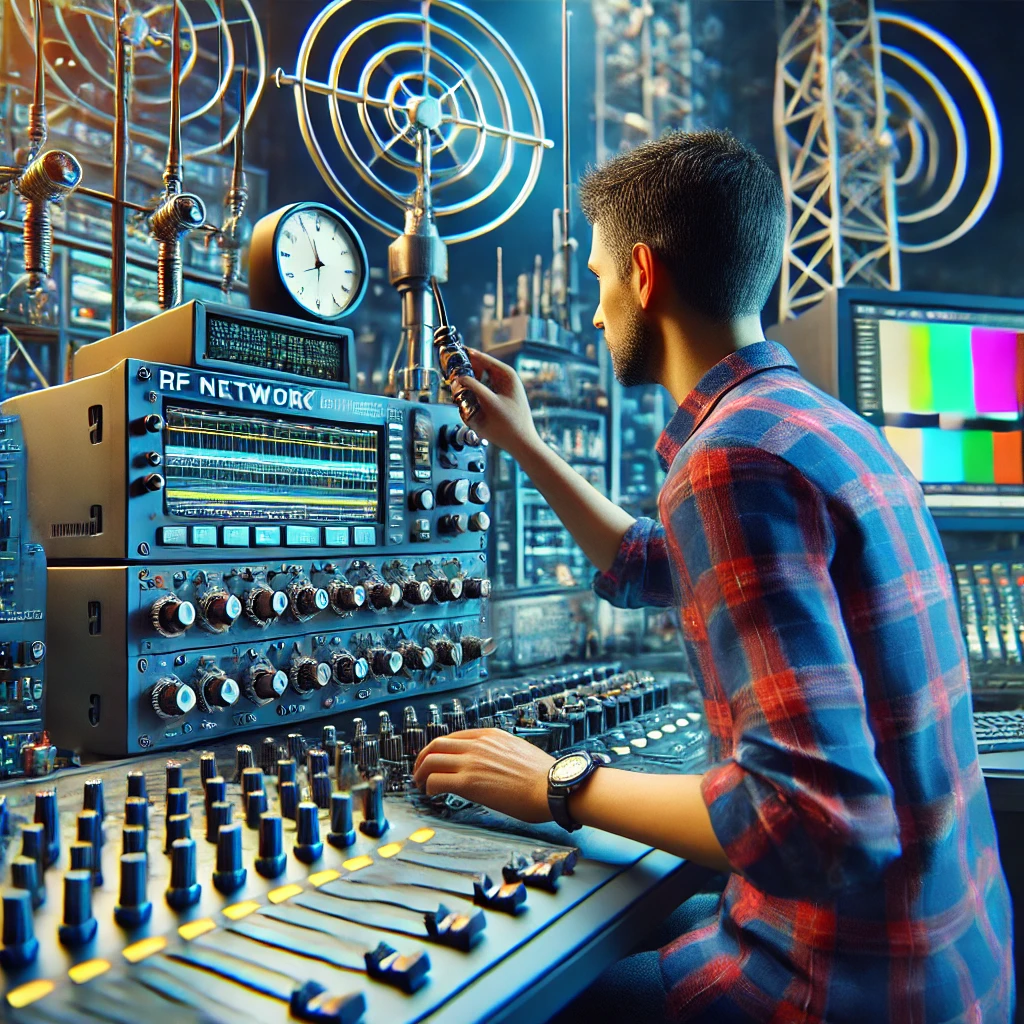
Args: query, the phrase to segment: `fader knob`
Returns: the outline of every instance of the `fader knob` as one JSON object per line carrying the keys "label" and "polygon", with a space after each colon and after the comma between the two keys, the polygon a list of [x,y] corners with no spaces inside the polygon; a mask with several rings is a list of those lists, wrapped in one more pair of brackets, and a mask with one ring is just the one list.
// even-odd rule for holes
{"label": "fader knob", "polygon": [[382,610],[388,610],[398,605],[402,599],[402,588],[397,584],[383,582],[370,585],[369,592],[370,602],[375,609]]}
{"label": "fader knob", "polygon": [[46,866],[52,865],[58,859],[60,850],[60,837],[56,790],[51,789],[35,793],[34,822],[44,825],[45,861]]}
{"label": "fader knob", "polygon": [[34,858],[22,855],[18,855],[11,860],[11,885],[18,889],[24,890],[32,895],[32,908],[37,909],[45,900],[45,885],[41,884],[38,863]]}
{"label": "fader knob", "polygon": [[206,704],[212,709],[220,709],[233,706],[239,698],[240,690],[236,680],[229,678],[222,670],[210,670],[202,675],[199,682],[199,686]]}
{"label": "fader knob", "polygon": [[140,825],[125,825],[122,829],[122,853],[145,853],[147,849],[147,829]]}
{"label": "fader knob", "polygon": [[363,790],[363,820],[359,827],[361,831],[373,838],[379,838],[391,827],[385,816],[383,796],[384,792],[384,779],[379,775],[374,775],[366,784]]}
{"label": "fader knob", "polygon": [[92,891],[93,887],[92,872],[85,870],[72,870],[64,874],[64,896],[63,921],[58,927],[58,938],[61,944],[67,947],[74,947],[82,945],[92,940],[96,933],[98,925],[92,911]]}
{"label": "fader knob", "polygon": [[285,612],[288,607],[288,596],[282,591],[275,591],[264,585],[259,585],[249,589],[246,593],[244,599],[244,609],[248,618],[260,627],[265,627]]}
{"label": "fader knob", "polygon": [[484,511],[480,511],[473,514],[469,517],[468,526],[470,531],[475,532],[486,532],[489,528],[491,524],[490,516]]}
{"label": "fader knob", "polygon": [[147,786],[145,773],[142,771],[129,771],[126,775],[126,797],[147,798]]}
{"label": "fader knob", "polygon": [[340,614],[356,611],[365,605],[367,598],[366,589],[361,585],[354,585],[340,578],[335,578],[328,583],[327,590],[332,608]]}
{"label": "fader knob", "polygon": [[201,887],[196,878],[196,844],[192,838],[174,840],[171,847],[171,866],[170,883],[165,895],[166,901],[173,909],[182,910],[197,903],[201,894]]}
{"label": "fader knob", "polygon": [[341,683],[352,683],[362,681],[368,675],[369,667],[366,659],[354,655],[348,651],[343,650],[332,654],[331,663],[336,679]]}
{"label": "fader knob", "polygon": [[449,578],[445,577],[439,577],[431,581],[431,588],[434,598],[439,602],[447,602],[460,599],[463,594],[463,583],[460,577]]}
{"label": "fader knob", "polygon": [[472,503],[483,505],[490,501],[491,495],[487,482],[479,481],[472,484],[469,491],[469,499]]}
{"label": "fader knob", "polygon": [[32,897],[29,892],[15,887],[4,890],[2,898],[3,912],[2,940],[4,945],[0,949],[0,963],[7,969],[22,967],[33,962],[38,954],[39,944],[34,935]]}
{"label": "fader knob", "polygon": [[134,928],[145,924],[151,917],[152,905],[147,896],[147,855],[142,852],[122,854],[120,858],[120,878],[119,901],[114,910],[115,921],[124,928]]}
{"label": "fader knob", "polygon": [[374,674],[380,676],[392,676],[401,671],[404,663],[402,655],[399,651],[382,648],[374,648],[368,651],[370,666]]}
{"label": "fader knob", "polygon": [[311,801],[304,801],[298,804],[296,819],[296,840],[294,848],[294,854],[302,863],[310,864],[319,859],[323,852],[323,843],[320,838],[319,817],[318,819],[319,807]]}
{"label": "fader knob", "polygon": [[290,588],[293,606],[297,618],[306,618],[311,617],[327,609],[330,603],[330,599],[326,590],[314,587],[311,583],[294,584]]}
{"label": "fader knob", "polygon": [[430,583],[424,580],[409,580],[402,587],[404,601],[411,605],[419,605],[424,604],[429,601],[432,593]]}
{"label": "fader knob", "polygon": [[319,662],[312,657],[304,656],[294,660],[290,669],[290,677],[293,688],[300,694],[305,694],[325,686],[331,681],[332,669],[327,663]]}
{"label": "fader knob", "polygon": [[259,847],[255,865],[256,871],[262,876],[269,879],[277,878],[284,871],[286,860],[283,848],[283,821],[279,815],[266,813],[261,816],[259,824]]}
{"label": "fader knob", "polygon": [[340,849],[344,849],[350,846],[355,842],[356,836],[352,821],[352,803],[351,794],[347,792],[333,792],[331,796],[330,808],[331,812],[331,827],[326,840],[333,846]]}
{"label": "fader knob", "polygon": [[173,675],[159,680],[152,689],[150,698],[153,709],[160,718],[170,719],[182,716],[191,711],[195,706],[197,698],[192,688]]}
{"label": "fader knob", "polygon": [[255,829],[259,827],[260,817],[267,812],[268,807],[267,796],[263,789],[245,794],[245,802],[246,824],[249,829]]}
{"label": "fader knob", "polygon": [[429,646],[433,651],[436,660],[439,665],[449,667],[457,667],[462,664],[463,652],[461,645],[448,639],[441,638],[430,642]]}
{"label": "fader knob", "polygon": [[258,700],[263,701],[271,701],[281,696],[287,687],[289,678],[285,672],[273,669],[269,666],[262,666],[251,671],[251,682],[252,690]]}
{"label": "fader knob", "polygon": [[204,790],[211,778],[218,777],[219,773],[217,768],[216,755],[212,752],[207,751],[201,754],[199,763],[200,773],[200,780]]}
{"label": "fader knob", "polygon": [[442,534],[455,535],[459,535],[465,533],[469,527],[469,517],[463,514],[442,515],[438,521],[438,529]]}
{"label": "fader knob", "polygon": [[443,481],[437,489],[438,503],[442,505],[461,505],[466,504],[470,497],[470,480],[463,478]]}
{"label": "fader knob", "polygon": [[221,827],[217,836],[216,868],[212,875],[213,886],[221,893],[228,894],[235,891],[245,884],[247,872],[242,862],[242,827],[240,823],[230,823]]}
{"label": "fader knob", "polygon": [[196,614],[195,608],[190,602],[180,600],[175,594],[166,594],[153,603],[150,609],[150,619],[154,629],[163,636],[170,637],[180,636],[195,622]]}
{"label": "fader knob", "polygon": [[246,794],[264,789],[264,774],[261,768],[253,766],[243,768],[240,778],[242,788],[243,802]]}
{"label": "fader knob", "polygon": [[485,599],[490,597],[491,591],[491,582],[489,578],[468,577],[463,580],[463,594],[466,599]]}
{"label": "fader knob", "polygon": [[221,591],[216,591],[211,594],[205,596],[200,603],[204,619],[209,628],[219,632],[229,629],[242,613],[242,604],[237,596]]}

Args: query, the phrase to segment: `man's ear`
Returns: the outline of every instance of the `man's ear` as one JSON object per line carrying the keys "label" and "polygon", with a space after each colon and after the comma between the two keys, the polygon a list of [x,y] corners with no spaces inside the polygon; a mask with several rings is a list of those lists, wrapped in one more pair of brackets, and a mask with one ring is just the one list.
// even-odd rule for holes
{"label": "man's ear", "polygon": [[645,309],[649,306],[654,291],[657,268],[653,252],[647,244],[641,242],[635,244],[632,250],[633,281],[637,292],[637,299],[640,306]]}

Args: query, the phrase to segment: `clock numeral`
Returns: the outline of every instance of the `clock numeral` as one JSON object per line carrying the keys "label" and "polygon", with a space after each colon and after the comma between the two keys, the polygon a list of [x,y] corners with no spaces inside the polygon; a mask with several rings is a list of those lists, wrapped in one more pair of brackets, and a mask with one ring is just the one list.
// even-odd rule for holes
{"label": "clock numeral", "polygon": [[305,286],[301,286],[299,291],[299,295],[300,295],[304,294],[305,290]]}
{"label": "clock numeral", "polygon": [[321,221],[320,214],[318,211],[315,216],[315,229],[318,233],[321,229]]}
{"label": "clock numeral", "polygon": [[280,250],[278,255],[282,258],[289,259],[291,258],[291,253]]}
{"label": "clock numeral", "polygon": [[339,252],[340,257],[341,256],[345,256],[349,255],[349,250],[346,249]]}
{"label": "clock numeral", "polygon": [[347,294],[351,293],[351,289],[343,284],[341,286],[343,291]]}
{"label": "clock numeral", "polygon": [[316,301],[316,305],[317,309],[320,309],[321,305],[321,301],[319,297],[318,297]]}
{"label": "clock numeral", "polygon": [[294,273],[290,271],[286,273],[286,277],[289,278],[294,278],[295,274]]}
{"label": "clock numeral", "polygon": [[288,230],[282,232],[283,237],[285,237],[289,241],[293,243],[296,241],[296,237],[294,233]]}

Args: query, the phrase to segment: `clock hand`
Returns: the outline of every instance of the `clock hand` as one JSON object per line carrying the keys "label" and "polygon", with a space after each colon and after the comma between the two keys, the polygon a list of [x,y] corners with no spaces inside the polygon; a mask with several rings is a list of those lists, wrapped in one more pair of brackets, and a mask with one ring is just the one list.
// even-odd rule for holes
{"label": "clock hand", "polygon": [[314,269],[324,266],[319,257],[315,242],[309,233],[304,221],[301,216],[298,219],[301,226],[309,241],[316,261]]}

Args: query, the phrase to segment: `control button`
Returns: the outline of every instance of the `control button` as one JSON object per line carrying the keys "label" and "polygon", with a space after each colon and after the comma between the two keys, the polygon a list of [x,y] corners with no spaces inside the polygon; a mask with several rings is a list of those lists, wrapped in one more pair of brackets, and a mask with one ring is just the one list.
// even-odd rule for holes
{"label": "control button", "polygon": [[433,491],[428,488],[424,488],[412,492],[409,496],[409,506],[412,511],[426,510],[430,510],[434,508],[435,502]]}
{"label": "control button", "polygon": [[365,588],[361,585],[354,585],[341,578],[335,578],[328,583],[327,590],[330,600],[331,607],[340,614],[356,611],[365,605],[367,597]]}
{"label": "control button", "polygon": [[472,459],[467,462],[467,470],[473,473],[484,473],[486,468],[486,462],[482,459]]}
{"label": "control button", "polygon": [[209,628],[218,632],[226,631],[239,617],[242,613],[242,604],[238,597],[223,591],[215,591],[201,598],[200,605],[204,620]]}
{"label": "control button", "polygon": [[145,432],[154,433],[158,433],[162,431],[164,426],[164,420],[159,414],[149,414],[142,419],[142,426]]}
{"label": "control button", "polygon": [[158,543],[165,546],[184,546],[187,542],[187,527],[163,527],[158,530]]}
{"label": "control button", "polygon": [[348,651],[342,650],[332,655],[331,664],[337,681],[341,683],[352,683],[362,681],[368,675],[369,669],[368,661],[361,657],[357,657]]}
{"label": "control button", "polygon": [[195,526],[191,528],[191,546],[217,547],[217,528],[214,526]]}
{"label": "control button", "polygon": [[437,496],[439,505],[463,505],[469,500],[470,490],[470,480],[462,478],[444,481],[439,485]]}
{"label": "control button", "polygon": [[300,620],[309,618],[322,611],[326,610],[330,603],[330,597],[325,589],[314,587],[310,582],[306,581],[290,585],[288,589],[293,614]]}
{"label": "control button", "polygon": [[402,654],[396,650],[389,650],[382,648],[372,648],[368,653],[369,664],[374,674],[380,676],[391,676],[396,674],[402,669],[404,661]]}
{"label": "control button", "polygon": [[469,527],[469,517],[463,514],[442,515],[437,522],[439,533],[453,535],[459,535],[466,532]]}
{"label": "control button", "polygon": [[347,547],[349,543],[349,527],[325,527],[325,545],[328,547]]}
{"label": "control button", "polygon": [[264,702],[274,700],[283,694],[288,684],[288,677],[284,671],[274,670],[270,665],[261,665],[250,668],[251,689],[257,699]]}
{"label": "control button", "polygon": [[481,481],[471,484],[469,492],[470,501],[477,504],[485,504],[490,500],[491,496],[489,485],[485,482]]}
{"label": "control button", "polygon": [[376,542],[376,532],[374,527],[370,526],[358,526],[353,528],[353,544],[357,546],[373,546]]}
{"label": "control button", "polygon": [[315,689],[321,689],[331,681],[332,671],[331,666],[308,656],[304,656],[293,660],[290,670],[290,677],[293,688],[300,694],[306,694],[311,692]]}
{"label": "control button", "polygon": [[470,530],[476,532],[484,532],[488,530],[491,524],[490,516],[483,510],[473,514],[469,518],[468,524]]}
{"label": "control button", "polygon": [[432,648],[437,664],[448,667],[457,667],[462,664],[463,654],[461,645],[450,640],[441,638],[430,642],[428,646]]}
{"label": "control button", "polygon": [[153,627],[157,632],[166,637],[174,637],[182,635],[195,621],[196,613],[194,606],[189,602],[180,600],[175,594],[166,594],[153,603],[150,610],[150,617]]}
{"label": "control button", "polygon": [[482,638],[474,636],[465,636],[461,639],[462,659],[464,664],[493,654],[496,648],[496,644],[492,638]]}
{"label": "control button", "polygon": [[381,583],[371,584],[369,591],[370,601],[373,607],[379,610],[388,610],[398,605],[402,599],[402,588],[397,584]]}
{"label": "control button", "polygon": [[165,479],[161,474],[155,473],[151,473],[142,478],[142,487],[149,492],[156,492],[162,490],[165,485]]}
{"label": "control button", "polygon": [[186,714],[193,709],[196,703],[196,696],[192,688],[173,675],[161,679],[155,684],[151,692],[150,698],[153,709],[159,717],[166,719],[179,717]]}
{"label": "control button", "polygon": [[222,545],[225,547],[249,547],[249,527],[245,526],[224,526],[222,529]]}
{"label": "control button", "polygon": [[320,527],[314,527],[294,525],[286,525],[285,543],[289,546],[297,546],[316,547],[320,545]]}
{"label": "control button", "polygon": [[463,582],[463,593],[466,598],[471,599],[489,598],[491,593],[491,580],[486,578],[467,577]]}
{"label": "control button", "polygon": [[419,605],[424,604],[429,601],[432,593],[430,583],[426,581],[410,580],[405,583],[402,589],[405,602],[412,605]]}
{"label": "control button", "polygon": [[264,627],[288,610],[288,596],[282,591],[274,591],[264,585],[259,585],[249,589],[245,594],[244,609],[248,618],[260,627]]}
{"label": "control button", "polygon": [[233,706],[237,701],[240,695],[240,690],[236,681],[230,678],[222,671],[218,669],[210,669],[200,677],[198,684],[206,704],[212,709],[221,709]]}
{"label": "control button", "polygon": [[427,670],[433,667],[435,660],[434,652],[428,647],[424,647],[411,643],[401,645],[401,650],[405,664],[409,668],[415,670]]}
{"label": "control button", "polygon": [[480,438],[476,431],[464,425],[442,427],[441,435],[441,443],[455,451],[460,451],[467,447],[476,447],[480,445]]}
{"label": "control button", "polygon": [[463,583],[460,577],[451,578],[441,577],[431,581],[431,590],[436,601],[445,602],[461,599],[463,593]]}
{"label": "control button", "polygon": [[274,547],[280,546],[281,542],[281,532],[280,527],[274,526],[256,526],[254,529],[254,545]]}

